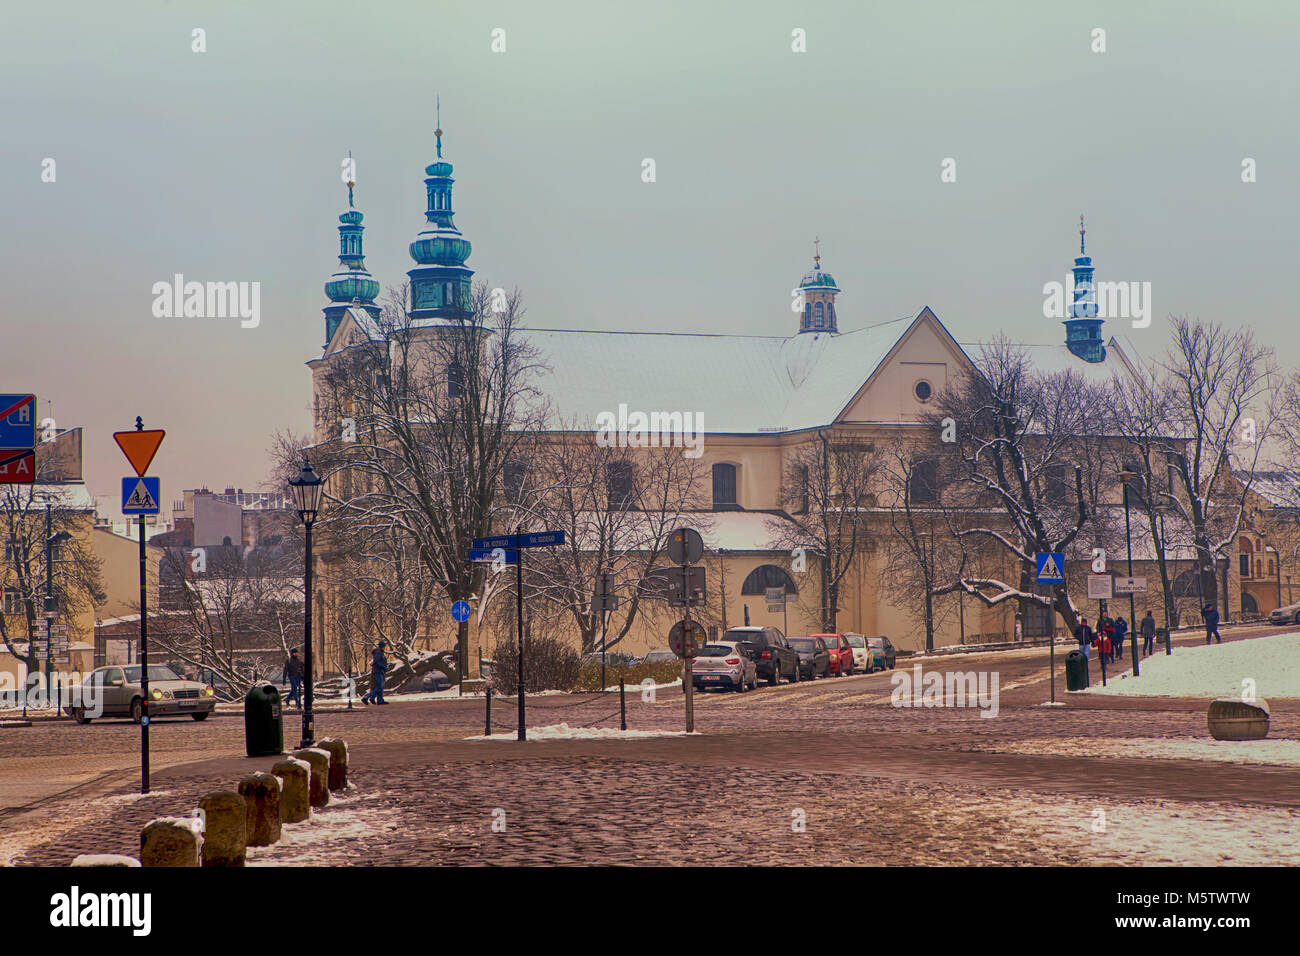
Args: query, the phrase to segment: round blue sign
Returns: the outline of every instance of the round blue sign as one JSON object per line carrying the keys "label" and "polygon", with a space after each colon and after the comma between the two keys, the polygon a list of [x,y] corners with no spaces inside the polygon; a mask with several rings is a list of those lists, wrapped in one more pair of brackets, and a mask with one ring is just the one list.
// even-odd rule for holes
{"label": "round blue sign", "polygon": [[463,622],[468,620],[471,614],[471,610],[470,605],[466,602],[461,600],[456,602],[452,606],[452,615],[454,620],[458,622]]}

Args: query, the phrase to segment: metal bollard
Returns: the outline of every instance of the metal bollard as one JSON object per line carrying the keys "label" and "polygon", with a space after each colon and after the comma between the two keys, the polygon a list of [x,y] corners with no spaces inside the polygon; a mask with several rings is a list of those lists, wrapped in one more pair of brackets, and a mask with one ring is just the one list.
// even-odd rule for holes
{"label": "metal bollard", "polygon": [[625,686],[625,679],[621,676],[619,682],[620,706],[620,730],[627,730]]}
{"label": "metal bollard", "polygon": [[490,737],[492,732],[491,725],[491,701],[492,693],[490,684],[486,685],[485,702],[485,724],[484,735]]}

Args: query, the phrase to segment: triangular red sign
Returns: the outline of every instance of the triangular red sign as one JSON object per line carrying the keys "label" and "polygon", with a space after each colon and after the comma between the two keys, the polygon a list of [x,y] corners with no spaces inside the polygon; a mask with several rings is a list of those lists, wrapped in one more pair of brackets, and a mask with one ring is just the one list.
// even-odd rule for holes
{"label": "triangular red sign", "polygon": [[165,435],[165,430],[136,430],[115,432],[114,437],[138,476],[143,477],[154,457]]}

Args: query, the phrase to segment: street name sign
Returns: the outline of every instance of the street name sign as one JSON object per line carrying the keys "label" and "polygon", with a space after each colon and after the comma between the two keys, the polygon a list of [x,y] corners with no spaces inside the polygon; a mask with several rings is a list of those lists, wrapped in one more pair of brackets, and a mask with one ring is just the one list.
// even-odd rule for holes
{"label": "street name sign", "polygon": [[472,548],[469,552],[469,558],[471,562],[480,563],[491,563],[501,560],[508,564],[514,564],[518,563],[519,550],[498,547],[494,548]]}
{"label": "street name sign", "polygon": [[1121,595],[1144,593],[1147,591],[1147,583],[1145,577],[1122,577],[1118,576],[1114,578],[1114,594]]}

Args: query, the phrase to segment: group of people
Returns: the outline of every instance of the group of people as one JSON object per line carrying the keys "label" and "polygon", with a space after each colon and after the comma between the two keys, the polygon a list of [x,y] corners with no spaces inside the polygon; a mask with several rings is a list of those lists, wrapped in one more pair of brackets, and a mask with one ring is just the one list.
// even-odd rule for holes
{"label": "group of people", "polygon": [[[373,703],[379,705],[388,704],[383,695],[385,675],[389,666],[384,652],[388,642],[380,639],[372,655],[372,686],[368,693],[360,699],[365,706]],[[296,701],[300,709],[303,705],[301,696],[305,675],[305,666],[295,647],[285,661],[284,672],[290,686],[290,691],[284,702],[286,707]]]}
{"label": "group of people", "polygon": [[[1090,649],[1095,647],[1103,663],[1112,663],[1123,656],[1125,639],[1129,631],[1129,624],[1123,616],[1113,619],[1104,614],[1098,618],[1096,630],[1090,626],[1086,617],[1081,617],[1075,636],[1085,657],[1090,657]],[[1153,615],[1149,610],[1138,626],[1143,643],[1142,652],[1143,656],[1152,654],[1156,626]]]}

